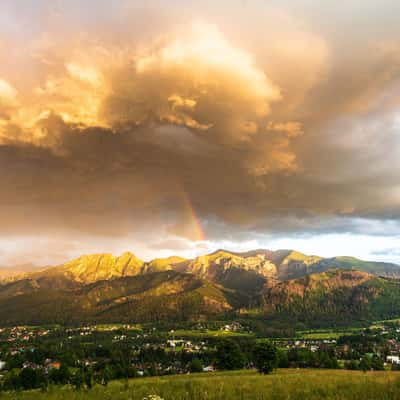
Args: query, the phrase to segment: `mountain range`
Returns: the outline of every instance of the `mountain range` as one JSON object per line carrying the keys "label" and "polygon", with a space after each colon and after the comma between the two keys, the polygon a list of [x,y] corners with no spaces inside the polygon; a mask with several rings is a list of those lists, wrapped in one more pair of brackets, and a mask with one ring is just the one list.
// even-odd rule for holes
{"label": "mountain range", "polygon": [[323,258],[318,256],[310,256],[291,250],[272,251],[260,249],[241,253],[221,250],[192,259],[186,259],[176,256],[145,262],[128,252],[118,257],[108,254],[86,255],[59,266],[14,274],[0,275],[0,320],[4,325],[53,323],[72,324],[91,322],[168,322],[191,321],[219,318],[255,318],[266,323],[299,324],[311,326],[343,325],[358,321],[400,317],[400,266],[389,263],[364,261],[350,257]]}
{"label": "mountain range", "polygon": [[[39,269],[40,268],[30,263],[28,264],[23,264],[10,267],[0,267],[0,282],[10,279],[11,280],[26,273],[32,272]],[[40,269],[45,269],[44,267]]]}

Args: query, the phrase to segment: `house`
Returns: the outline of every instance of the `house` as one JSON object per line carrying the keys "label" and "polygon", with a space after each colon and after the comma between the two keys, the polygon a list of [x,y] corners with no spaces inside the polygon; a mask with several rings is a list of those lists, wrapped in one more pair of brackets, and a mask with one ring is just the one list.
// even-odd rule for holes
{"label": "house", "polygon": [[56,370],[60,369],[61,365],[62,364],[58,361],[53,361],[55,362],[50,363],[49,368],[52,369],[58,369]]}
{"label": "house", "polygon": [[41,366],[35,363],[34,363],[27,361],[25,363],[24,361],[22,368],[25,369],[40,369],[41,367]]}
{"label": "house", "polygon": [[387,355],[386,361],[389,363],[399,365],[400,363],[400,356],[390,355],[388,357]]}
{"label": "house", "polygon": [[243,330],[243,326],[239,323],[237,322],[233,322],[230,324],[224,325],[220,330],[227,332],[237,332]]}

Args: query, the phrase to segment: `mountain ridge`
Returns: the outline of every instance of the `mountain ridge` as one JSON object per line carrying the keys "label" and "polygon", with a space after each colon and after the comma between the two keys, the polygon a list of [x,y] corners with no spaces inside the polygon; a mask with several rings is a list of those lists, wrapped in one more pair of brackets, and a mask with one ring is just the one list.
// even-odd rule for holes
{"label": "mountain ridge", "polygon": [[118,256],[108,253],[98,253],[83,255],[58,266],[49,267],[7,276],[8,280],[15,280],[27,278],[37,278],[42,276],[59,274],[70,280],[85,284],[97,281],[137,275],[152,272],[170,270],[191,273],[210,279],[223,279],[223,274],[233,268],[256,274],[263,278],[281,281],[282,280],[294,279],[302,276],[331,269],[340,268],[355,269],[386,277],[400,278],[400,266],[393,263],[360,260],[354,257],[344,256],[325,258],[315,255],[307,255],[297,251],[288,249],[281,249],[274,251],[263,249],[259,249],[243,252],[237,252],[219,249],[214,252],[189,259],[177,256],[172,256],[145,261],[137,257],[131,252],[125,252]]}
{"label": "mountain ridge", "polygon": [[312,326],[331,324],[341,324],[346,321],[373,318],[400,317],[400,266],[394,264],[365,261],[350,257],[323,258],[318,256],[310,256],[291,250],[273,251],[260,249],[242,253],[220,250],[191,259],[173,256],[145,262],[128,251],[117,257],[108,253],[85,255],[58,266],[25,274],[0,282],[0,320],[7,324],[57,323],[72,324],[87,322],[148,322],[205,320],[228,315],[244,316],[253,309],[253,317],[265,321],[280,321],[285,324],[301,323]]}

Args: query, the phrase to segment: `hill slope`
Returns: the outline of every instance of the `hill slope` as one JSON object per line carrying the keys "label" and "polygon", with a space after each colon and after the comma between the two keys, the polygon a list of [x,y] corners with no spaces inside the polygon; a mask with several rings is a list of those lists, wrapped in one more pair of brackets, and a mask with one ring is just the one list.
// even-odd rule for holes
{"label": "hill slope", "polygon": [[5,324],[72,323],[97,322],[159,322],[163,320],[174,321],[204,318],[239,307],[245,299],[238,296],[233,292],[214,285],[190,274],[185,274],[173,271],[166,271],[99,281],[85,285],[71,283],[69,287],[60,285],[56,287],[50,286],[42,279],[26,279],[0,286],[0,320]]}
{"label": "hill slope", "polygon": [[44,268],[46,267],[39,267],[32,264],[21,264],[23,265],[18,265],[11,267],[0,267],[0,283],[9,281],[21,278],[26,275],[34,272],[40,270],[49,268],[50,267]]}
{"label": "hill slope", "polygon": [[314,274],[294,280],[282,282],[271,288],[265,288],[263,295],[263,309],[265,318],[291,321],[292,323],[298,321],[302,322],[308,326],[343,325],[349,324],[355,321],[393,318],[400,315],[400,281],[387,278],[382,278],[374,276],[365,272],[352,270],[330,270],[325,272]]}

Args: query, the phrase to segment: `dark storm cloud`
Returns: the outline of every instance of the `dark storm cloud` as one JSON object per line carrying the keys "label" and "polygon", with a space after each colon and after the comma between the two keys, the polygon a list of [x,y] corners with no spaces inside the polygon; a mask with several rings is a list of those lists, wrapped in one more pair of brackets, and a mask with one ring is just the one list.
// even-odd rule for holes
{"label": "dark storm cloud", "polygon": [[[74,36],[65,23],[76,10],[64,4],[48,9],[48,3],[40,2],[43,13],[49,15],[45,32],[33,23],[29,30],[35,37],[20,56],[0,39],[0,55],[8,54],[7,61],[0,69],[0,204],[1,234],[69,233],[118,237],[133,233],[144,241],[156,234],[163,236],[159,247],[188,247],[187,243],[168,236],[172,234],[199,240],[199,222],[210,240],[225,238],[239,240],[265,234],[344,232],[383,234],[376,226],[381,221],[386,227],[399,216],[400,184],[397,172],[400,166],[398,101],[400,66],[400,50],[394,39],[395,28],[389,27],[374,38],[364,31],[359,36],[346,24],[349,40],[340,44],[329,29],[324,30],[315,16],[303,16],[307,24],[296,24],[301,13],[270,12],[271,26],[267,27],[250,7],[243,12],[254,17],[253,25],[242,20],[243,39],[235,37],[227,24],[225,29],[206,23],[172,24],[173,17],[162,17],[148,9],[139,11],[163,21],[155,33],[131,31],[125,26],[129,18],[116,11],[107,19],[108,2],[99,3],[98,12],[105,25],[93,24],[82,20],[74,22]],[[10,15],[25,21],[34,11],[20,10],[9,3]],[[32,70],[17,80],[17,71],[32,63]],[[265,37],[254,45],[251,39],[265,31]],[[203,16],[194,4],[193,13],[205,19],[207,10]],[[127,28],[111,29],[116,20]],[[65,21],[59,30],[53,21]]]}

